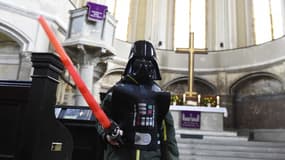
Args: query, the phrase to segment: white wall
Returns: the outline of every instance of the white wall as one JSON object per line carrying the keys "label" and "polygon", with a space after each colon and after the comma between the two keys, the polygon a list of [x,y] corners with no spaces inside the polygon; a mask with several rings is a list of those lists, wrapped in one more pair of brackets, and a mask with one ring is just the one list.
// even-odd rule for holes
{"label": "white wall", "polygon": [[50,1],[48,0],[41,1],[35,0],[16,0],[10,1],[0,0],[0,30],[8,30],[5,32],[9,35],[10,34],[17,34],[16,39],[22,39],[23,45],[28,45],[23,49],[30,52],[34,51],[38,52],[43,51],[48,51],[48,41],[42,29],[41,29],[37,20],[38,16],[41,15],[45,16],[48,21],[53,25],[54,30],[60,29],[66,31],[68,26],[69,16],[68,11],[73,8],[68,0],[55,1],[55,0]]}

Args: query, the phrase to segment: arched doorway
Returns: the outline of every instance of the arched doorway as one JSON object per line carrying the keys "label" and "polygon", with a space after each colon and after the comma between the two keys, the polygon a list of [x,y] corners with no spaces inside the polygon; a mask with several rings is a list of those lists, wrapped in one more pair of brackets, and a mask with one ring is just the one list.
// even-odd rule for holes
{"label": "arched doorway", "polygon": [[32,69],[32,65],[30,59],[30,52],[28,51],[31,46],[31,40],[23,33],[16,28],[13,27],[13,25],[5,23],[0,21],[0,79],[5,80],[30,80],[31,71]]}
{"label": "arched doorway", "polygon": [[5,80],[17,80],[18,78],[19,66],[20,62],[19,57],[20,49],[20,45],[15,41],[4,33],[0,33],[0,79]]}
{"label": "arched doorway", "polygon": [[233,102],[234,122],[235,128],[240,129],[268,129],[285,128],[285,116],[284,118],[285,110],[285,94],[283,90],[283,85],[279,78],[273,74],[269,73],[261,72],[263,73],[256,73],[248,75],[238,80],[231,88],[231,93],[233,96]]}

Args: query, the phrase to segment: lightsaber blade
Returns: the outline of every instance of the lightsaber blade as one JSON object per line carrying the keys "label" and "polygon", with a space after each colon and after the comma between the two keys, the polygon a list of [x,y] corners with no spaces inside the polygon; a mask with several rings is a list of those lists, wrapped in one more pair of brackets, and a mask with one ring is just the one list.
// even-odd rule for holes
{"label": "lightsaber blade", "polygon": [[104,129],[108,129],[111,125],[111,121],[109,119],[103,111],[92,95],[76,70],[71,60],[56,37],[43,16],[39,16],[38,20],[42,27],[46,33],[56,52],[58,53],[61,60],[63,64],[70,74],[77,87],[83,96],[93,113],[96,118],[102,126]]}

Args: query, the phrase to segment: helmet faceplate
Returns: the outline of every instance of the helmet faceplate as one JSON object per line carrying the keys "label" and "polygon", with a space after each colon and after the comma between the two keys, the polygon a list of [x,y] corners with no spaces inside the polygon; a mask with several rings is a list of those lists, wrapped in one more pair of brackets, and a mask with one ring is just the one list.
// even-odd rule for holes
{"label": "helmet faceplate", "polygon": [[131,49],[128,62],[123,75],[129,75],[133,77],[137,80],[139,81],[152,80],[161,80],[161,78],[157,62],[156,61],[156,54],[154,48],[150,42],[142,40],[135,42]]}

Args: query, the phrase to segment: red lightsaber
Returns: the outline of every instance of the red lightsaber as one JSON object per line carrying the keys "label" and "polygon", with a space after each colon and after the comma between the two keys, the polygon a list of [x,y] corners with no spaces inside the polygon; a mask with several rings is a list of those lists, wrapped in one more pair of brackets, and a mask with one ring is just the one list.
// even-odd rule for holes
{"label": "red lightsaber", "polygon": [[104,129],[108,129],[111,125],[111,122],[94,98],[93,96],[88,89],[78,73],[74,67],[74,66],[71,60],[57,39],[55,35],[50,28],[45,19],[43,16],[39,16],[38,20],[42,26],[56,51],[58,53],[61,60],[65,67],[69,72],[76,85],[85,99],[90,108],[97,119]]}

